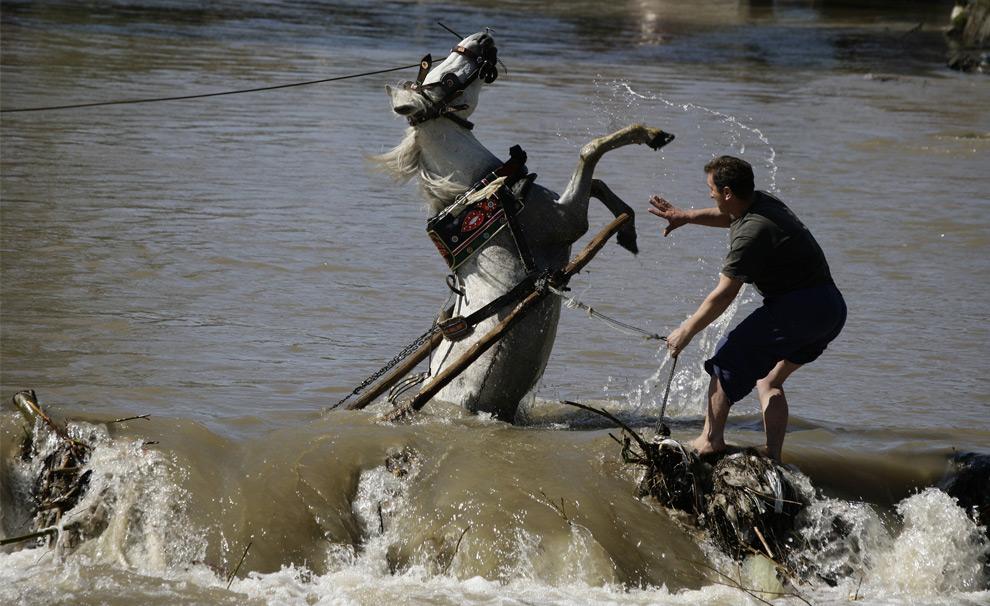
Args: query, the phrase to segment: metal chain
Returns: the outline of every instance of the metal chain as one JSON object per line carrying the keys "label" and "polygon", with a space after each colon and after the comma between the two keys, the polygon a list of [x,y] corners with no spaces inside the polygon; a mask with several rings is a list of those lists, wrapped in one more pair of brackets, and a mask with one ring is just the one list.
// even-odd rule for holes
{"label": "metal chain", "polygon": [[441,329],[435,322],[432,327],[411,343],[404,348],[383,367],[367,378],[349,394],[329,408],[332,410],[338,407],[352,397],[356,395],[372,384],[407,357],[417,350],[435,334]]}

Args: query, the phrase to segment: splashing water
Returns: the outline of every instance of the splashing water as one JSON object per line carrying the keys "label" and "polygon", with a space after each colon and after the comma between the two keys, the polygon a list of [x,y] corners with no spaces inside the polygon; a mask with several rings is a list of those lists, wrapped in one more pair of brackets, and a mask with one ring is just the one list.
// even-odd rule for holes
{"label": "splashing water", "polygon": [[983,528],[977,525],[957,503],[956,499],[935,488],[929,488],[902,501],[896,508],[905,524],[889,549],[878,554],[874,582],[889,592],[919,596],[931,596],[952,591],[973,591],[986,588],[985,567],[990,557],[990,542]]}
{"label": "splashing water", "polygon": [[[675,372],[671,386],[671,393],[667,409],[667,415],[673,417],[697,413],[700,401],[703,408],[709,384],[709,377],[698,364],[682,364],[682,369]],[[625,394],[626,403],[636,411],[660,409],[672,359],[664,346],[658,350],[657,355],[660,360],[660,364],[656,371],[639,386]],[[740,307],[752,302],[752,296],[745,287],[719,318],[703,330],[696,338],[696,351],[710,352],[726,332]]]}
{"label": "splashing water", "polygon": [[[702,126],[714,124],[717,131],[714,136],[705,137],[703,132],[697,136],[706,155],[721,153],[728,147],[741,155],[758,148],[764,150],[760,160],[769,175],[769,190],[777,191],[777,175],[776,152],[766,135],[758,128],[748,125],[735,116],[691,102],[675,102],[661,95],[650,92],[637,92],[628,82],[612,80],[594,83],[599,92],[593,98],[593,115],[603,118],[604,124],[586,127],[584,136],[590,138],[604,130],[613,130],[632,122],[651,122],[657,119],[657,104],[667,110],[674,110],[691,121],[700,130]],[[681,365],[674,375],[667,412],[670,416],[696,414],[707,393],[709,378],[700,365],[695,363],[692,356],[713,351],[715,345],[728,329],[740,307],[753,302],[754,296],[745,288],[725,313],[702,332],[692,346],[693,352],[682,356]],[[610,379],[602,388],[608,398],[637,415],[647,411],[659,412],[667,382],[671,360],[665,347],[660,347],[655,354],[660,363],[655,372],[632,389],[622,389]],[[668,183],[673,181],[670,175],[653,175]],[[704,266],[706,261],[698,259]],[[565,138],[558,129],[558,135]]]}
{"label": "splashing water", "polygon": [[769,175],[769,191],[777,192],[776,178],[778,169],[776,162],[776,152],[766,136],[760,129],[744,124],[736,117],[692,102],[676,103],[660,95],[649,93],[640,93],[634,90],[627,82],[614,82],[610,84],[617,94],[623,94],[632,99],[643,101],[657,101],[670,108],[679,110],[686,113],[700,113],[715,117],[718,123],[723,126],[730,138],[730,142],[740,155],[744,155],[747,150],[747,135],[754,135],[767,150],[764,163]]}

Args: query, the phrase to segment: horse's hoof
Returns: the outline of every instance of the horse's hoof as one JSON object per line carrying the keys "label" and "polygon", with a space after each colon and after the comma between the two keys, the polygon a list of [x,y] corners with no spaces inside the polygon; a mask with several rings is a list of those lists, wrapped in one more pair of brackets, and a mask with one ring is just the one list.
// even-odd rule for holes
{"label": "horse's hoof", "polygon": [[658,133],[647,145],[654,150],[658,150],[665,146],[675,139],[674,135],[660,130]]}
{"label": "horse's hoof", "polygon": [[635,232],[631,233],[624,233],[620,231],[617,236],[617,243],[623,248],[634,254],[638,254],[637,236]]}

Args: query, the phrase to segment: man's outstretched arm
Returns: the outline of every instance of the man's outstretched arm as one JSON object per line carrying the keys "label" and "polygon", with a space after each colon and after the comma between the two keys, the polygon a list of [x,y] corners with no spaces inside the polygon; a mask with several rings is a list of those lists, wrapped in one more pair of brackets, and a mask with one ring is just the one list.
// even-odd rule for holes
{"label": "man's outstretched arm", "polygon": [[741,289],[743,282],[729,277],[724,274],[720,274],[718,283],[714,290],[708,295],[695,312],[667,337],[667,345],[672,357],[676,357],[689,343],[693,337],[725,312]]}
{"label": "man's outstretched arm", "polygon": [[678,208],[660,196],[651,196],[650,201],[651,207],[649,212],[668,221],[663,234],[665,238],[673,230],[686,224],[694,224],[713,227],[729,228],[732,220],[729,215],[720,211],[717,207],[686,210]]}

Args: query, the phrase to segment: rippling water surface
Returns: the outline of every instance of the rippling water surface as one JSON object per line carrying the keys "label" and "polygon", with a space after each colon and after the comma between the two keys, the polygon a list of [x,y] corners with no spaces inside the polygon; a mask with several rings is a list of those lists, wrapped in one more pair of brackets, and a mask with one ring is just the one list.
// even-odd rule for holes
{"label": "rippling water surface", "polygon": [[[321,413],[426,328],[446,297],[444,265],[424,233],[425,209],[413,186],[396,185],[370,170],[365,157],[396,145],[406,125],[390,113],[383,85],[413,77],[410,71],[319,85],[209,99],[2,115],[0,198],[0,398],[30,386],[56,415],[93,422],[148,412],[152,420],[110,426],[94,469],[116,499],[111,529],[66,558],[40,548],[0,553],[3,601],[101,603],[300,603],[736,603],[749,598],[690,562],[730,566],[660,510],[632,497],[635,481],[604,429],[584,426],[551,402],[561,398],[599,402],[644,425],[657,415],[670,363],[656,347],[565,310],[548,370],[520,428],[437,409],[410,426],[379,425],[371,413]],[[713,286],[726,245],[725,232],[686,227],[665,240],[645,207],[654,192],[689,207],[708,204],[701,166],[714,154],[739,154],[754,163],[759,186],[780,194],[818,236],[850,308],[847,328],[822,359],[789,380],[792,420],[784,456],[838,499],[828,507],[856,509],[865,558],[844,585],[806,590],[818,602],[841,602],[856,591],[868,603],[981,603],[986,600],[986,545],[972,538],[965,513],[939,491],[916,492],[940,480],[951,450],[989,452],[990,222],[985,214],[990,133],[990,80],[946,71],[941,31],[950,7],[937,3],[699,2],[463,3],[3,2],[1,105],[3,109],[200,93],[289,83],[413,64],[427,51],[442,57],[454,41],[436,19],[465,34],[492,26],[505,68],[473,116],[478,138],[499,156],[520,143],[544,186],[562,190],[585,141],[632,122],[645,122],[678,135],[660,154],[635,146],[607,154],[595,173],[639,211],[640,255],[609,246],[571,285],[577,298],[623,320],[663,334],[678,324]],[[677,438],[697,432],[707,377],[699,365],[720,334],[759,302],[751,290],[729,317],[700,336],[679,362],[670,403]],[[1,414],[4,534],[12,533],[18,420],[8,405]],[[756,444],[762,436],[753,397],[734,408],[729,439]],[[414,478],[400,483],[380,469],[386,451],[401,446],[420,453]],[[370,509],[383,499],[396,503],[395,524],[380,533]],[[248,540],[253,545],[229,591],[218,568],[232,569]],[[545,498],[572,503],[574,525],[562,520]],[[604,208],[594,207],[591,232],[608,221]]]}

